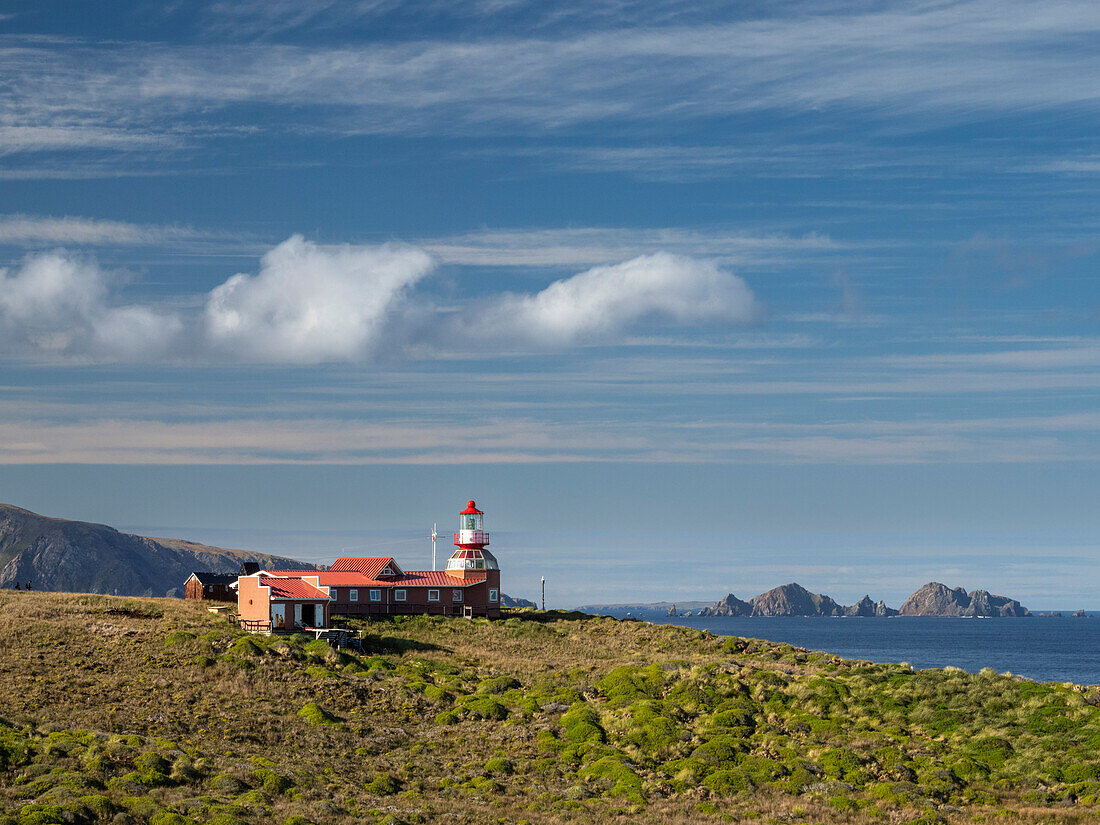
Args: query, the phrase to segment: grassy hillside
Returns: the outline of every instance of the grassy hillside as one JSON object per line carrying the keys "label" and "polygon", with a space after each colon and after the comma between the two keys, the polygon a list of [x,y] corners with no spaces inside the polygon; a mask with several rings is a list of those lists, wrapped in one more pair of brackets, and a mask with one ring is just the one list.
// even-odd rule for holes
{"label": "grassy hillside", "polygon": [[883,822],[1086,823],[1100,818],[1100,695],[1084,688],[1020,681],[988,671],[978,675],[849,661],[784,645],[718,637],[681,628],[531,611],[500,622],[415,618],[366,626],[369,653],[351,657],[303,637],[248,637],[192,602],[3,591],[0,610],[0,823],[143,823],[452,823]]}

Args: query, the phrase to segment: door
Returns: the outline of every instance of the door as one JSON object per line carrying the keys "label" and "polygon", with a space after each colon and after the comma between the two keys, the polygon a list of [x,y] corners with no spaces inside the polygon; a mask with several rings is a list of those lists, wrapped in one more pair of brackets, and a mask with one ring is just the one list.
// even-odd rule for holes
{"label": "door", "polygon": [[303,615],[302,606],[300,603],[296,603],[294,607],[294,623],[295,627],[301,627],[303,624]]}
{"label": "door", "polygon": [[271,606],[271,616],[272,628],[285,629],[285,604],[277,604]]}

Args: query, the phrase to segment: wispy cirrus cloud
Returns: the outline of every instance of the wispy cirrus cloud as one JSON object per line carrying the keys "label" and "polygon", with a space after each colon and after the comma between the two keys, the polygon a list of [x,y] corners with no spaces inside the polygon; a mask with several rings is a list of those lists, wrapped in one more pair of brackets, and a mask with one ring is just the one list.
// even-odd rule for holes
{"label": "wispy cirrus cloud", "polygon": [[[0,464],[73,463],[178,464],[382,464],[559,463],[563,462],[837,464],[869,465],[1003,463],[1096,460],[1100,455],[1071,436],[1083,430],[1060,421],[1044,429],[1042,420],[1012,422],[990,433],[987,421],[960,421],[938,433],[919,422],[890,422],[887,428],[860,431],[854,424],[845,428],[777,425],[764,422],[734,422],[718,426],[695,427],[668,421],[646,423],[572,418],[568,420],[476,414],[441,407],[429,416],[411,414],[371,421],[342,418],[231,417],[227,419],[153,420],[136,417],[60,421],[0,420]],[[1083,432],[1095,433],[1095,421],[1086,423]]]}
{"label": "wispy cirrus cloud", "polygon": [[[422,239],[420,243],[443,263],[477,266],[535,267],[554,266],[589,266],[620,262],[628,258],[660,252],[691,256],[702,256],[732,266],[758,265],[826,257],[861,245],[836,240],[819,232],[796,235],[777,233],[753,233],[736,230],[688,230],[672,227],[640,229],[605,227],[485,230],[447,237]],[[877,248],[888,246],[890,242],[879,242]]]}
{"label": "wispy cirrus cloud", "polygon": [[224,239],[229,236],[223,233],[199,230],[190,227],[141,224],[118,221],[71,216],[60,217],[10,214],[0,216],[0,245],[34,246],[38,245],[119,246],[171,245],[205,240]]}
{"label": "wispy cirrus cloud", "polygon": [[[57,152],[78,149],[124,150],[167,148],[179,145],[179,141],[171,135],[133,131],[125,127],[115,128],[97,124],[79,125],[60,124],[34,125],[29,124],[0,126],[0,156],[21,153]],[[9,120],[13,113],[8,113]]]}
{"label": "wispy cirrus cloud", "polygon": [[679,121],[766,111],[855,113],[926,130],[930,112],[942,123],[1064,107],[1093,111],[1100,105],[1100,75],[1091,46],[1100,27],[1100,12],[1094,4],[1072,0],[1045,4],[972,0],[958,3],[861,9],[848,13],[815,13],[803,7],[776,17],[592,31],[583,26],[546,36],[469,38],[324,46],[229,42],[215,46],[128,44],[90,47],[21,43],[0,48],[0,68],[11,80],[0,100],[9,128],[58,127],[57,142],[76,139],[63,130],[77,118],[91,146],[124,139],[149,140],[198,110],[231,113],[239,106],[273,106],[282,122],[295,121],[346,132],[386,134],[523,133],[566,130],[582,124]]}

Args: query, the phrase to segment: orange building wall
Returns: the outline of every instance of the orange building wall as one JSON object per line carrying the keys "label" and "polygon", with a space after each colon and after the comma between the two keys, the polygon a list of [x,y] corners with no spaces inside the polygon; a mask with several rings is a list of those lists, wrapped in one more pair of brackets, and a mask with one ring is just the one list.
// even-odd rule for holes
{"label": "orange building wall", "polygon": [[243,576],[238,579],[238,612],[241,619],[253,621],[270,621],[271,616],[270,601],[270,588],[260,586],[258,576]]}

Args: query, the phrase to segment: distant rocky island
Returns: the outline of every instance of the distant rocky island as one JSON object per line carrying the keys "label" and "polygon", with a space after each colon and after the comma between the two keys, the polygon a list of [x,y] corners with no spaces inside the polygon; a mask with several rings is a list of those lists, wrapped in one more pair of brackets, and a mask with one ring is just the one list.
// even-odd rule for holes
{"label": "distant rocky island", "polygon": [[911,595],[899,609],[890,608],[881,600],[876,602],[866,595],[854,605],[841,605],[827,595],[813,593],[796,583],[789,583],[760,594],[745,602],[731,593],[714,604],[699,611],[698,616],[770,617],[783,616],[827,617],[879,617],[904,616],[963,617],[1016,617],[1031,616],[1030,612],[1015,599],[991,594],[984,590],[967,591],[961,587],[952,589],[938,582],[930,582]]}

